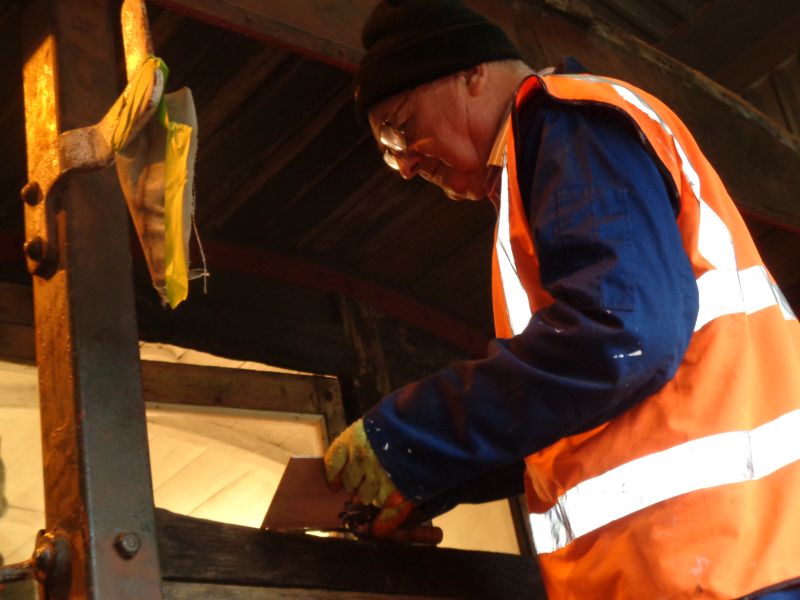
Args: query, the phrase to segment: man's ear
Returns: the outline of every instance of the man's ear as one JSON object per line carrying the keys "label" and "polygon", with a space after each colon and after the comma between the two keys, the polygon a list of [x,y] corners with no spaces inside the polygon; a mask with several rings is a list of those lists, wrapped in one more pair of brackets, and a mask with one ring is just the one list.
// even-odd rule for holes
{"label": "man's ear", "polygon": [[486,88],[488,81],[488,69],[486,64],[480,64],[461,72],[461,78],[465,85],[470,96],[479,96]]}

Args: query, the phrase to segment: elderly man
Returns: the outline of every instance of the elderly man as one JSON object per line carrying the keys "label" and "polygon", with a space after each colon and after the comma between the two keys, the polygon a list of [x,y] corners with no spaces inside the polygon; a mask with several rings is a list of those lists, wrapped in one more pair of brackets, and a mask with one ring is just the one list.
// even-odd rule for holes
{"label": "elderly man", "polygon": [[430,516],[458,504],[504,497],[526,490],[536,548],[548,594],[553,598],[677,598],[800,597],[784,591],[800,574],[800,442],[800,326],[765,267],[725,188],[681,121],[657,99],[622,81],[573,72],[574,65],[534,74],[501,30],[453,0],[381,1],[365,25],[363,37],[366,52],[356,78],[356,105],[367,120],[386,163],[406,179],[420,174],[455,200],[490,199],[498,213],[493,261],[493,300],[497,335],[484,359],[457,363],[389,395],[333,442],[326,456],[327,476],[382,509],[372,531],[383,536],[411,516]]}

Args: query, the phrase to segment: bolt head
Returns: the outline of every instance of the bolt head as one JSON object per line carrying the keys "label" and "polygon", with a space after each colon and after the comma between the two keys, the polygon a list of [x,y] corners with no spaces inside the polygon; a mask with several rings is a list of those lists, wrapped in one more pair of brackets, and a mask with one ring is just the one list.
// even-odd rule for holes
{"label": "bolt head", "polygon": [[51,570],[55,559],[55,548],[51,539],[43,538],[37,545],[33,554],[33,560],[37,575],[37,579],[43,580],[48,572]]}
{"label": "bolt head", "polygon": [[41,188],[37,182],[33,181],[26,184],[21,191],[21,196],[24,202],[30,206],[35,206],[41,202],[42,198]]}
{"label": "bolt head", "polygon": [[27,257],[36,262],[42,262],[46,253],[46,244],[43,238],[37,236],[25,242],[24,247],[24,251]]}
{"label": "bolt head", "polygon": [[141,548],[142,543],[140,537],[134,532],[123,532],[118,535],[115,541],[115,546],[119,554],[124,558],[129,559],[134,557],[138,553]]}

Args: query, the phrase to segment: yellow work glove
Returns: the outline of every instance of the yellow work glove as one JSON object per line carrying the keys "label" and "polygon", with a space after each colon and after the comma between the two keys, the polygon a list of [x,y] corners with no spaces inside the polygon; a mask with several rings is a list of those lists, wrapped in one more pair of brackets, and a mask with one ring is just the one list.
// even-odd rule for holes
{"label": "yellow work glove", "polygon": [[403,497],[379,462],[366,436],[362,418],[351,425],[335,439],[327,451],[324,458],[327,481],[333,485],[342,485],[347,491],[356,495],[363,504],[371,504],[382,509],[370,526],[370,532],[376,537],[382,538],[389,537],[406,520],[415,506]]}
{"label": "yellow work glove", "polygon": [[381,507],[396,488],[378,460],[368,441],[361,418],[351,425],[335,439],[326,452],[324,459],[327,479],[329,483],[336,485],[341,484],[347,491],[356,495],[362,503]]}
{"label": "yellow work glove", "polygon": [[370,525],[370,533],[377,538],[386,538],[391,537],[395,530],[401,526],[409,516],[415,507],[413,503],[405,499],[399,491],[396,490],[390,494],[378,515],[375,518]]}

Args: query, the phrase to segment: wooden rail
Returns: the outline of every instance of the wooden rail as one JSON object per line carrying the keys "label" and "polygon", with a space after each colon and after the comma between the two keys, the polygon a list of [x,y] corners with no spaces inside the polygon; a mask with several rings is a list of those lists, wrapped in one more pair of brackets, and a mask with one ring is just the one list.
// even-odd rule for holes
{"label": "wooden rail", "polygon": [[445,549],[380,542],[359,542],[271,532],[188,517],[157,509],[156,514],[159,550],[165,598],[179,599],[192,597],[215,598],[448,598],[505,600],[509,599],[546,600],[534,558],[505,554]]}

